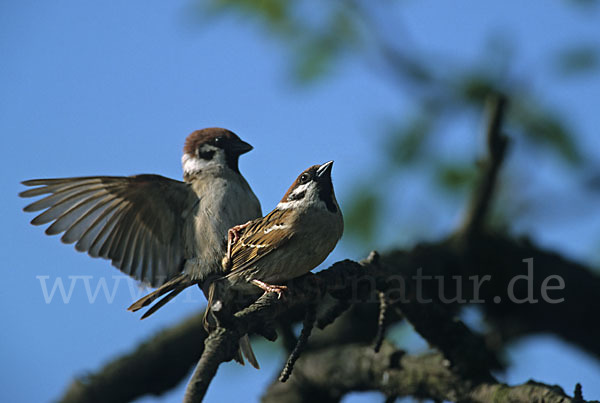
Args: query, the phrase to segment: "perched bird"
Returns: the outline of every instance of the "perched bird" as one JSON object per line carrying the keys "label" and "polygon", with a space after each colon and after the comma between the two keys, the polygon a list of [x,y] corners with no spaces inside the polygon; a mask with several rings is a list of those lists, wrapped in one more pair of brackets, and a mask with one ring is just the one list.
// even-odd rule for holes
{"label": "perched bird", "polygon": [[66,243],[75,243],[77,251],[86,251],[90,256],[108,259],[121,271],[158,289],[134,303],[129,309],[135,311],[150,304],[162,295],[167,294],[146,312],[142,319],[148,316],[189,286],[203,283],[207,277],[220,273],[222,260],[226,247],[228,229],[235,225],[261,216],[260,203],[238,169],[239,156],[251,150],[252,146],[230,131],[222,128],[208,128],[192,132],[185,141],[182,160],[184,182],[156,175],[145,174],[126,177],[101,176],[54,179],[40,179],[24,181],[23,185],[36,187],[19,193],[21,197],[47,196],[25,207],[26,212],[45,210],[30,222],[35,225],[53,223],[44,231],[49,235],[63,233],[61,240]]}
{"label": "perched bird", "polygon": [[[343,233],[343,217],[335,197],[331,176],[333,160],[322,165],[315,165],[302,172],[273,211],[266,216],[232,228],[228,233],[228,250],[223,260],[224,275],[211,283],[209,295],[209,309],[220,300],[218,305],[226,308],[234,293],[254,293],[260,289],[266,292],[274,292],[281,296],[286,290],[285,282],[307,273],[324,261],[337,244]],[[210,326],[211,318],[208,309],[205,318],[205,325]]]}

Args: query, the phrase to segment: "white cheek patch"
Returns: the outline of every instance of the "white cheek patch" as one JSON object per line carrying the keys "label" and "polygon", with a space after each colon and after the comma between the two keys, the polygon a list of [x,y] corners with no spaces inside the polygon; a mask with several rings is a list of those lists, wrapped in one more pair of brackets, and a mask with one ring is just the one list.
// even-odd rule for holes
{"label": "white cheek patch", "polygon": [[295,200],[297,201],[285,202],[281,202],[275,207],[278,209],[283,210],[292,208],[296,208],[300,206],[302,201],[303,200]]}
{"label": "white cheek patch", "polygon": [[182,156],[182,166],[184,174],[192,174],[200,172],[203,169],[213,166],[225,166],[226,164],[225,155],[224,150],[207,144],[206,144],[201,147],[201,151],[210,151],[214,152],[213,157],[209,160],[199,158],[193,155],[187,154],[187,153]]}
{"label": "white cheek patch", "polygon": [[302,194],[306,194],[306,192],[311,184],[310,182],[299,186],[294,189],[288,198],[292,200],[300,199],[305,196],[300,197]]}
{"label": "white cheek patch", "polygon": [[[318,191],[316,183],[310,182],[299,186],[293,190],[288,198],[288,201],[284,201],[280,202],[277,206],[278,209],[301,208],[311,206],[319,203]],[[302,197],[294,201],[294,196],[298,197],[301,196],[301,193],[304,193],[303,197]]]}
{"label": "white cheek patch", "polygon": [[207,165],[207,161],[199,159],[188,154],[184,154],[182,157],[182,166],[184,174],[194,173],[198,172]]}
{"label": "white cheek patch", "polygon": [[264,234],[267,234],[271,232],[271,231],[284,229],[288,227],[288,225],[284,224],[276,224],[268,228],[264,229]]}

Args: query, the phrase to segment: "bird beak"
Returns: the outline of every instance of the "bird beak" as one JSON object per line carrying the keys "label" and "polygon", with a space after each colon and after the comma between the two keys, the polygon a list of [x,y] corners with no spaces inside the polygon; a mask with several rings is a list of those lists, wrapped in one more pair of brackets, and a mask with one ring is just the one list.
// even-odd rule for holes
{"label": "bird beak", "polygon": [[239,155],[241,155],[250,151],[253,149],[253,146],[248,143],[243,141],[240,139],[233,143],[230,147],[231,151]]}
{"label": "bird beak", "polygon": [[321,178],[323,177],[330,176],[333,164],[334,161],[330,161],[321,165],[317,170],[317,177]]}

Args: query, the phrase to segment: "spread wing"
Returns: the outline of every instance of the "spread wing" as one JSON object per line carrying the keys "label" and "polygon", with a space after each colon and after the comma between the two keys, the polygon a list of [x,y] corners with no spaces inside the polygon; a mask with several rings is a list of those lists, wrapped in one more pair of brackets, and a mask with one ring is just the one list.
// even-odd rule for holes
{"label": "spread wing", "polygon": [[18,194],[22,197],[46,196],[24,208],[25,212],[44,211],[30,222],[34,225],[52,223],[45,231],[48,236],[65,232],[60,239],[66,243],[75,243],[77,251],[86,251],[90,256],[110,259],[113,265],[125,273],[139,280],[158,286],[181,271],[184,260],[183,229],[184,217],[194,205],[196,197],[187,184],[157,175],[138,175],[127,177],[112,177],[108,176],[29,180],[22,183],[27,186],[36,186]]}
{"label": "spread wing", "polygon": [[283,210],[274,210],[263,218],[252,221],[243,231],[239,239],[231,248],[231,270],[229,274],[235,274],[251,267],[261,259],[284,245],[292,239],[293,235],[290,224],[284,220]]}

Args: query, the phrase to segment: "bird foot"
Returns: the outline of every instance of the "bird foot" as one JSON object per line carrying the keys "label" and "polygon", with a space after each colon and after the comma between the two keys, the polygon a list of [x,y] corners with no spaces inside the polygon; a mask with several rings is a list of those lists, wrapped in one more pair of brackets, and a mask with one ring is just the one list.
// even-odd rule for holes
{"label": "bird foot", "polygon": [[249,225],[250,225],[251,221],[249,221],[244,224],[237,225],[233,227],[228,230],[227,255],[226,259],[229,263],[231,259],[231,249],[234,244],[239,240],[240,236],[240,231],[241,231]]}
{"label": "bird foot", "polygon": [[271,285],[256,279],[251,281],[252,283],[268,293],[273,292],[277,294],[279,300],[283,297],[285,292],[288,288],[287,286],[279,285]]}

